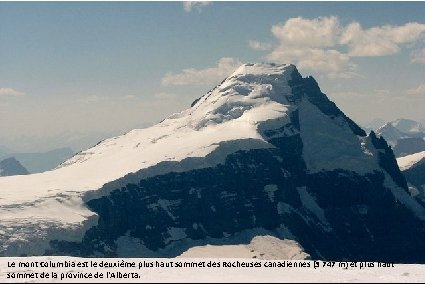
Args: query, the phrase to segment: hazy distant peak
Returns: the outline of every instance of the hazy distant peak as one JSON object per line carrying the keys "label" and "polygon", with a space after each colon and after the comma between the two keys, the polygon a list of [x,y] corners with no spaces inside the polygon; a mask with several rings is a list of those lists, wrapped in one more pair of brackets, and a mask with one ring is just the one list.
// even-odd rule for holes
{"label": "hazy distant peak", "polygon": [[0,161],[0,176],[25,175],[30,173],[22,166],[20,162],[13,157]]}

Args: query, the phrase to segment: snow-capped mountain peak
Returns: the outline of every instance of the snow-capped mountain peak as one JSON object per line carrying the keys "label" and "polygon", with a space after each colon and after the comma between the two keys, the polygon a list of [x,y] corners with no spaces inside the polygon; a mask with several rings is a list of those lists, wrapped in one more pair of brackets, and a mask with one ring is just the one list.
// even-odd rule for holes
{"label": "snow-capped mountain peak", "polygon": [[394,127],[403,132],[408,134],[412,134],[420,132],[425,132],[425,126],[423,125],[419,122],[413,120],[407,119],[398,119],[391,122],[390,122]]}
{"label": "snow-capped mountain peak", "polygon": [[398,140],[408,138],[421,138],[425,136],[425,127],[419,122],[413,120],[405,119],[398,119],[393,121],[388,122],[376,130],[377,134],[384,137],[392,146],[396,145]]}
{"label": "snow-capped mountain peak", "polygon": [[285,96],[292,95],[289,83],[294,72],[298,73],[294,65],[282,65],[264,64],[245,64],[241,66],[232,74],[216,87],[205,95],[195,101],[191,108],[178,114],[172,116],[168,119],[186,118],[184,123],[191,126],[197,130],[205,126],[218,124],[237,119],[248,113],[244,118],[254,123],[258,120],[263,120],[265,115],[273,118],[274,114],[271,112],[263,115],[259,112],[248,112],[254,108],[261,107],[271,108],[279,112],[288,110],[279,106],[275,103],[290,105]]}
{"label": "snow-capped mountain peak", "polygon": [[[123,246],[130,244],[135,252],[167,255],[168,249],[195,240],[223,237],[255,228],[265,228],[265,233],[294,239],[310,247],[309,253],[315,256],[341,257],[342,253],[333,251],[334,243],[344,239],[354,231],[356,235],[370,234],[366,244],[379,245],[381,229],[374,230],[373,226],[379,226],[383,213],[403,211],[403,215],[412,218],[393,227],[396,237],[399,231],[413,230],[425,217],[425,209],[408,195],[406,182],[399,170],[394,155],[384,139],[366,133],[321,92],[317,82],[311,77],[303,78],[294,65],[244,64],[215,88],[194,102],[190,108],[167,118],[157,125],[144,129],[137,129],[120,136],[104,140],[95,146],[76,155],[54,170],[24,177],[0,177],[0,230],[6,233],[0,236],[0,255],[39,254],[49,252],[88,255],[120,255]],[[355,239],[350,254],[359,256],[370,251],[366,250],[356,251],[361,244]],[[373,215],[364,225],[361,221],[369,212]],[[18,234],[22,242],[9,237]],[[417,239],[409,241],[409,245],[414,245]]]}
{"label": "snow-capped mountain peak", "polygon": [[[193,155],[197,156],[197,143],[191,136],[196,134],[200,143],[198,153],[202,156],[207,152],[206,148],[214,148],[217,142],[251,138],[264,141],[257,131],[258,123],[263,121],[277,119],[286,120],[289,124],[289,115],[293,108],[291,104],[293,95],[289,83],[294,73],[300,76],[294,65],[256,64],[244,64],[218,86],[199,99],[191,108],[172,115],[157,125],[146,129],[134,130],[121,136],[104,140],[94,147],[80,153],[64,163],[59,168],[68,167],[76,163],[86,163],[93,159],[97,160],[110,155],[114,152],[128,152],[129,157],[125,159],[128,165],[132,159],[137,163],[135,170],[140,169],[140,162],[149,166],[161,160],[176,160]],[[170,147],[176,141],[190,146],[177,151],[178,147]],[[238,129],[238,131],[228,131],[228,129]],[[127,168],[126,172],[134,171]],[[267,146],[264,142],[261,147]],[[152,151],[147,150],[152,147]],[[137,154],[142,154],[143,158]]]}
{"label": "snow-capped mountain peak", "polygon": [[389,143],[394,146],[397,142],[397,140],[408,137],[407,135],[399,130],[390,122],[387,123],[376,130],[377,134],[381,136],[384,136]]}

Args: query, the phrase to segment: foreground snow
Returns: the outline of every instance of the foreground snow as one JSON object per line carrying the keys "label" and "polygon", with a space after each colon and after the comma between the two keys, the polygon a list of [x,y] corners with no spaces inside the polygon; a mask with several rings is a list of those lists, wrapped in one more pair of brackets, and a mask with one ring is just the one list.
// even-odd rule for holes
{"label": "foreground snow", "polygon": [[[390,264],[379,267],[379,263],[351,262],[327,262],[306,260],[308,256],[297,242],[290,240],[280,240],[274,237],[265,235],[254,237],[248,245],[210,245],[191,248],[175,259],[155,258],[93,258],[57,257],[20,257],[0,258],[0,283],[29,282],[133,282],[282,282],[422,282],[425,276],[425,265],[414,265]],[[99,273],[103,273],[103,278],[93,278]],[[50,278],[40,278],[46,276],[47,273]],[[53,278],[55,273],[58,278]]]}
{"label": "foreground snow", "polygon": [[291,240],[283,240],[270,236],[257,236],[253,238],[249,244],[229,245],[210,245],[194,247],[181,254],[180,257],[185,258],[247,258],[270,259],[278,259],[301,260],[309,258],[308,254],[304,252],[302,247],[295,241]]}

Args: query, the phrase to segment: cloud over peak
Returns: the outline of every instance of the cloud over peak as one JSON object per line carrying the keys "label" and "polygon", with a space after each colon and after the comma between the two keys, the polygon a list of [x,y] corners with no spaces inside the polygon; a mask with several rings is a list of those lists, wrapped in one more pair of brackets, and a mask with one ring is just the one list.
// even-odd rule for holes
{"label": "cloud over peak", "polygon": [[402,45],[413,42],[418,40],[423,33],[425,33],[425,25],[417,23],[410,23],[400,26],[389,26],[389,25],[374,27],[364,30],[359,23],[355,22],[348,25],[345,29],[340,38],[340,43],[349,47],[349,56],[382,56],[394,54],[400,51]]}
{"label": "cloud over peak", "polygon": [[203,69],[196,69],[192,68],[184,69],[179,73],[168,73],[163,77],[161,81],[163,85],[206,85],[211,84],[218,80],[221,80],[229,75],[238,67],[242,64],[238,59],[227,57],[223,57],[217,62],[217,66],[207,68]]}
{"label": "cloud over peak", "polygon": [[274,25],[271,30],[272,34],[284,45],[296,47],[304,46],[313,47],[319,47],[334,46],[337,42],[340,29],[339,21],[337,17],[332,16],[330,17],[321,17],[310,20],[300,17],[290,19],[282,24]]}
{"label": "cloud over peak", "polygon": [[[339,77],[346,78],[355,77],[357,66],[350,60],[354,57],[367,56],[384,56],[398,53],[404,47],[421,39],[425,34],[425,24],[413,22],[397,26],[384,25],[372,27],[365,29],[357,21],[343,26],[336,16],[309,19],[298,17],[289,19],[285,22],[272,26],[271,33],[279,43],[274,46],[256,41],[250,41],[249,46],[255,50],[268,50],[266,46],[272,50],[265,56],[268,60],[286,63],[294,63],[302,69],[326,73],[328,77],[334,78]],[[425,63],[425,50],[412,52],[411,61]]]}

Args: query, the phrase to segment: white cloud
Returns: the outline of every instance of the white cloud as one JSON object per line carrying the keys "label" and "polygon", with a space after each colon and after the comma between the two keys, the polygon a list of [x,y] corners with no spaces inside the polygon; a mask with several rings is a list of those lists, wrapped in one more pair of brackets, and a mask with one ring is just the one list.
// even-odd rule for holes
{"label": "white cloud", "polygon": [[[356,75],[357,65],[351,61],[353,57],[364,56],[383,56],[398,53],[402,48],[418,41],[425,35],[425,24],[415,23],[408,23],[398,26],[375,26],[365,30],[358,22],[353,22],[347,25],[342,25],[337,17],[332,16],[307,19],[300,17],[288,19],[285,23],[274,25],[270,30],[279,43],[265,56],[268,60],[286,63],[292,63],[303,69],[321,73],[331,78],[349,78]],[[411,61],[425,63],[425,49],[412,54]],[[249,41],[249,47],[258,50],[264,50],[271,45],[256,41]]]}
{"label": "white cloud", "polygon": [[162,79],[162,85],[206,85],[211,84],[219,80],[223,79],[229,75],[238,67],[243,64],[237,59],[225,57],[218,60],[217,66],[203,69],[197,69],[191,68],[182,70],[182,72],[177,74],[167,73]]}
{"label": "white cloud", "polygon": [[357,65],[351,62],[350,56],[336,49],[339,42],[339,38],[343,29],[337,17],[333,16],[329,17],[321,17],[313,19],[307,19],[300,17],[292,18],[281,24],[274,25],[271,30],[272,33],[279,43],[266,57],[269,60],[284,63],[292,63],[302,70],[306,70],[320,73],[325,75],[330,78],[350,78],[356,75]]}
{"label": "white cloud", "polygon": [[350,62],[350,58],[348,55],[332,49],[308,48],[298,48],[294,49],[279,47],[272,51],[267,57],[267,59],[275,62],[296,64],[298,68],[318,72],[322,72],[331,78],[350,78],[355,76],[357,67],[354,63]]}
{"label": "white cloud", "polygon": [[183,7],[186,12],[190,12],[195,8],[199,11],[201,11],[202,7],[204,7],[212,3],[209,1],[184,1],[183,3]]}
{"label": "white cloud", "polygon": [[157,93],[153,96],[157,99],[160,100],[171,100],[176,98],[176,95],[172,93],[164,92],[159,92],[161,93]]}
{"label": "white cloud", "polygon": [[364,31],[360,24],[355,22],[347,26],[341,36],[340,43],[349,47],[349,56],[381,56],[394,54],[400,51],[402,45],[405,44],[417,41],[425,31],[425,25],[417,23],[410,23],[400,26],[389,26],[389,25],[377,27],[373,27]]}
{"label": "white cloud", "polygon": [[26,95],[22,92],[20,92],[12,88],[0,88],[0,97],[12,96],[13,97]]}
{"label": "white cloud", "polygon": [[271,30],[274,36],[280,41],[281,45],[299,47],[321,47],[334,46],[337,42],[341,28],[337,17],[332,16],[330,17],[321,17],[311,20],[300,17],[288,19],[284,24],[280,24],[273,26]]}
{"label": "white cloud", "polygon": [[416,95],[414,96],[419,95],[417,96],[421,95],[425,95],[425,84],[422,84],[414,88],[410,89],[406,91],[406,94],[411,95]]}
{"label": "white cloud", "polygon": [[249,40],[248,43],[250,48],[255,49],[253,50],[257,50],[264,51],[269,50],[273,48],[272,44],[268,43],[264,43],[257,41],[253,40]]}
{"label": "white cloud", "polygon": [[425,48],[422,48],[424,49],[413,51],[411,54],[411,62],[417,63],[421,63],[425,64]]}

